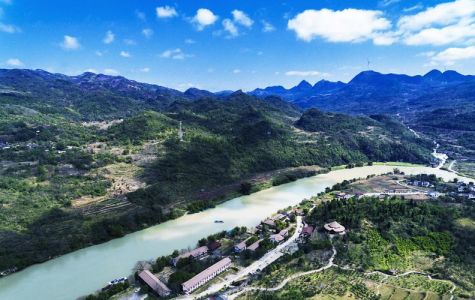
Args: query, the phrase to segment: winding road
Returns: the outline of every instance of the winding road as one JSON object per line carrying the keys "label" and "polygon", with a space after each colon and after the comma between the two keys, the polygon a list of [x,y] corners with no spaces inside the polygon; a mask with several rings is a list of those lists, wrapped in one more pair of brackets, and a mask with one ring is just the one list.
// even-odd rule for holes
{"label": "winding road", "polygon": [[283,288],[290,281],[300,277],[312,274],[321,272],[325,270],[334,266],[333,262],[337,252],[334,246],[332,244],[332,249],[333,253],[329,260],[329,262],[324,266],[318,269],[302,272],[294,274],[284,279],[280,284],[276,286],[271,288],[255,287],[248,287],[241,290],[231,295],[228,295],[228,299],[234,299],[240,295],[247,292],[254,291],[268,291],[272,292],[277,291]]}

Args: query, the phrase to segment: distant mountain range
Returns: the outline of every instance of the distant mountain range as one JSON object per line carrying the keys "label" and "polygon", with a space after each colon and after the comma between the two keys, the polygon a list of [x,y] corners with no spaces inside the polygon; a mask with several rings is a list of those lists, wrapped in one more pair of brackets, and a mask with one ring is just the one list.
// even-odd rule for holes
{"label": "distant mountain range", "polygon": [[304,80],[296,86],[289,89],[279,86],[275,86],[254,90],[249,93],[258,97],[263,97],[271,95],[278,96],[302,108],[316,107],[324,110],[351,113],[405,113],[409,108],[428,109],[471,100],[475,99],[475,75],[463,75],[454,71],[444,71],[433,70],[424,75],[411,76],[402,74],[383,74],[373,71],[365,71],[358,74],[349,83],[322,80],[313,85]]}
{"label": "distant mountain range", "polygon": [[[273,86],[255,89],[247,94],[261,98],[279,97],[302,109],[314,107],[327,111],[341,112],[353,114],[364,114],[383,113],[409,115],[414,111],[429,111],[440,108],[473,105],[475,97],[475,75],[463,75],[454,71],[444,71],[433,70],[424,75],[411,76],[402,74],[383,74],[373,71],[365,71],[360,73],[347,83],[322,80],[312,85],[304,80],[294,87],[287,89],[281,86]],[[163,110],[175,102],[187,102],[205,98],[226,100],[232,93],[242,93],[242,91],[224,91],[215,93],[195,88],[190,88],[184,92],[153,84],[142,83],[119,76],[112,76],[87,72],[76,76],[50,73],[42,70],[14,69],[0,69],[0,94],[3,103],[14,103],[33,102],[38,104],[35,109],[57,110],[67,108],[70,115],[87,116],[94,119],[121,117],[131,115],[145,108],[157,110]]]}

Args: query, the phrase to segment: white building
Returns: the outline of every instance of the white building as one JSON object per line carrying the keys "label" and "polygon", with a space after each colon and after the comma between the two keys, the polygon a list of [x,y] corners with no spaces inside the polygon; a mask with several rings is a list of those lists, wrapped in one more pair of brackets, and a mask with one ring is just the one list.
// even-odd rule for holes
{"label": "white building", "polygon": [[221,273],[225,271],[231,266],[231,260],[228,256],[203,271],[187,281],[182,284],[182,289],[185,294],[189,294],[203,285]]}

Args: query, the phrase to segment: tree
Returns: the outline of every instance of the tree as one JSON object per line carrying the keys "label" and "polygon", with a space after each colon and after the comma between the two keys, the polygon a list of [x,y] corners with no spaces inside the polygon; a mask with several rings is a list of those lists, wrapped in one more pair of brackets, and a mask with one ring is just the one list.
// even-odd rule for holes
{"label": "tree", "polygon": [[251,193],[252,185],[250,182],[244,181],[246,182],[242,182],[240,186],[240,193],[244,195],[249,195]]}

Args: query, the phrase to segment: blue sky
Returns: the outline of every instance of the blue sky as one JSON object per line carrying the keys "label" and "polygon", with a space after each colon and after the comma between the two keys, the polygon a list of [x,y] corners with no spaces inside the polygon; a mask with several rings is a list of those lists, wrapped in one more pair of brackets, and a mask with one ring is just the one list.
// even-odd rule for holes
{"label": "blue sky", "polygon": [[367,59],[371,69],[386,73],[422,74],[433,68],[458,70],[463,73],[475,73],[475,0],[431,1],[382,0],[376,1],[323,0],[317,1],[251,1],[247,0],[183,1],[150,0],[144,1],[123,0],[119,1],[99,0],[66,1],[61,0],[0,0],[0,68],[39,68],[54,72],[78,74],[87,70],[99,73],[117,74],[140,81],[154,83],[182,90],[192,86],[215,91],[226,89],[240,89],[249,90],[270,85],[292,86],[305,79],[312,83],[321,79],[349,81],[356,73],[367,69]]}

